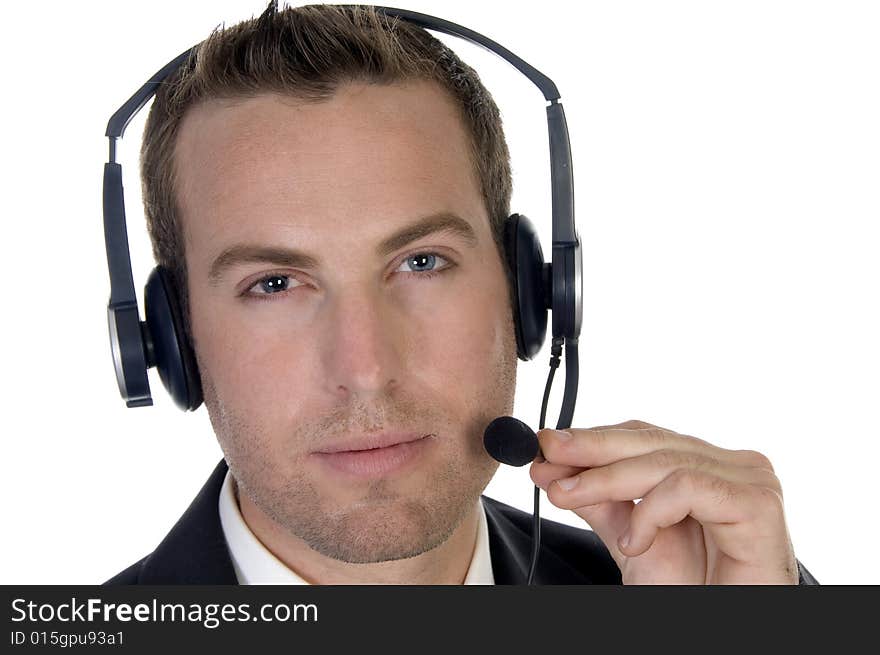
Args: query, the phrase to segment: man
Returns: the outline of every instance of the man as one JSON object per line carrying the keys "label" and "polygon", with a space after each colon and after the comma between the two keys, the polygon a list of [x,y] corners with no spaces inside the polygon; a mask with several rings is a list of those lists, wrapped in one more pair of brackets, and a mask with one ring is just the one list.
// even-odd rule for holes
{"label": "man", "polygon": [[[427,32],[405,23],[394,24],[366,9],[315,6],[279,11],[273,1],[261,17],[212,34],[199,50],[198,59],[162,86],[149,115],[142,152],[142,175],[148,222],[157,261],[172,271],[200,375],[206,406],[224,456],[197,499],[158,548],[108,583],[494,584],[524,582],[531,542],[531,516],[481,495],[498,466],[482,448],[482,431],[493,418],[512,413],[517,365],[510,286],[502,238],[510,197],[509,159],[497,108],[474,72]],[[816,583],[795,559],[783,516],[781,489],[766,458],[752,451],[731,451],[639,421],[614,426],[539,435],[546,460],[532,464],[531,476],[555,505],[575,510],[596,532],[544,521],[537,583]],[[628,546],[617,538],[629,529],[633,536]]]}

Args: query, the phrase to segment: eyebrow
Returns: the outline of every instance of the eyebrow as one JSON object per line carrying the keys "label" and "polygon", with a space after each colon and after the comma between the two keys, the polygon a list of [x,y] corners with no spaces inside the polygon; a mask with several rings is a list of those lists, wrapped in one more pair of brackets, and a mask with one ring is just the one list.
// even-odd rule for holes
{"label": "eyebrow", "polygon": [[[217,285],[228,270],[242,264],[255,263],[268,263],[278,266],[302,268],[317,268],[319,263],[318,258],[302,251],[285,247],[250,244],[236,244],[225,249],[218,255],[211,265],[209,273],[210,284]],[[435,233],[447,233],[459,238],[470,248],[476,247],[478,239],[473,227],[464,219],[451,212],[439,212],[421,218],[401,228],[381,242],[376,249],[377,256],[383,257],[417,240]]]}

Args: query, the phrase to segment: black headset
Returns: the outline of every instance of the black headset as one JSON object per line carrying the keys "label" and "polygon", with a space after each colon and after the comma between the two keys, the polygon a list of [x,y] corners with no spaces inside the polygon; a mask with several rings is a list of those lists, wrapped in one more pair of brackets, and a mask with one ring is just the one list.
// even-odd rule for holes
{"label": "black headset", "polygon": [[[570,427],[577,395],[578,377],[577,345],[582,321],[582,255],[574,218],[573,180],[569,136],[560,95],[553,81],[504,47],[473,30],[433,16],[395,8],[375,6],[380,13],[470,41],[504,58],[540,89],[546,101],[550,153],[552,212],[552,260],[545,264],[539,239],[531,221],[525,215],[513,214],[506,219],[504,234],[505,257],[514,287],[513,306],[518,359],[530,361],[543,345],[547,326],[547,309],[552,311],[551,368],[543,400],[539,429],[543,429],[551,382],[565,344],[565,385],[557,430]],[[129,122],[155,94],[160,84],[191,57],[197,57],[199,44],[167,63],[110,117],[105,135],[109,138],[109,160],[104,166],[103,191],[104,229],[111,290],[108,306],[108,321],[112,354],[119,390],[128,408],[152,405],[147,369],[157,367],[161,381],[177,406],[184,411],[197,409],[203,401],[200,378],[192,346],[184,331],[178,294],[169,271],[160,265],[151,270],[144,291],[146,321],[140,321],[132,273],[126,226],[121,167],[116,160],[116,140],[121,138]],[[484,443],[492,456],[504,463],[520,466],[532,460],[539,451],[535,435],[527,425],[511,417],[499,417],[486,430]],[[535,487],[535,539],[529,583],[534,573],[539,538],[538,491]]]}

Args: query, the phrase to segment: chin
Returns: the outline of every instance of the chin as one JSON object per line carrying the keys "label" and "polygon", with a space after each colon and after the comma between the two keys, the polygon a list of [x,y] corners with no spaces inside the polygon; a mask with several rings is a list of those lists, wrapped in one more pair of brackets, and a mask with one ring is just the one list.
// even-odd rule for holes
{"label": "chin", "polygon": [[312,549],[330,558],[351,563],[371,563],[403,559],[414,557],[429,551],[445,542],[460,523],[463,516],[457,516],[457,512],[448,511],[438,514],[429,510],[431,504],[399,497],[395,499],[363,501],[354,506],[344,507],[325,516],[323,521],[300,535]]}

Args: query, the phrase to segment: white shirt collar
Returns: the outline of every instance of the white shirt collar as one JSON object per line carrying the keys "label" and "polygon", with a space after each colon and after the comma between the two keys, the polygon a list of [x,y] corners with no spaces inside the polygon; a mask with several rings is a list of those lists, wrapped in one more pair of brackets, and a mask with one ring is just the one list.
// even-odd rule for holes
{"label": "white shirt collar", "polygon": [[[222,529],[229,549],[235,573],[240,584],[309,584],[270,552],[253,533],[242,517],[235,494],[234,479],[228,469],[219,496],[219,511]],[[487,520],[482,502],[478,499],[479,510],[478,515],[477,539],[468,572],[463,585],[495,585],[490,556]]]}

